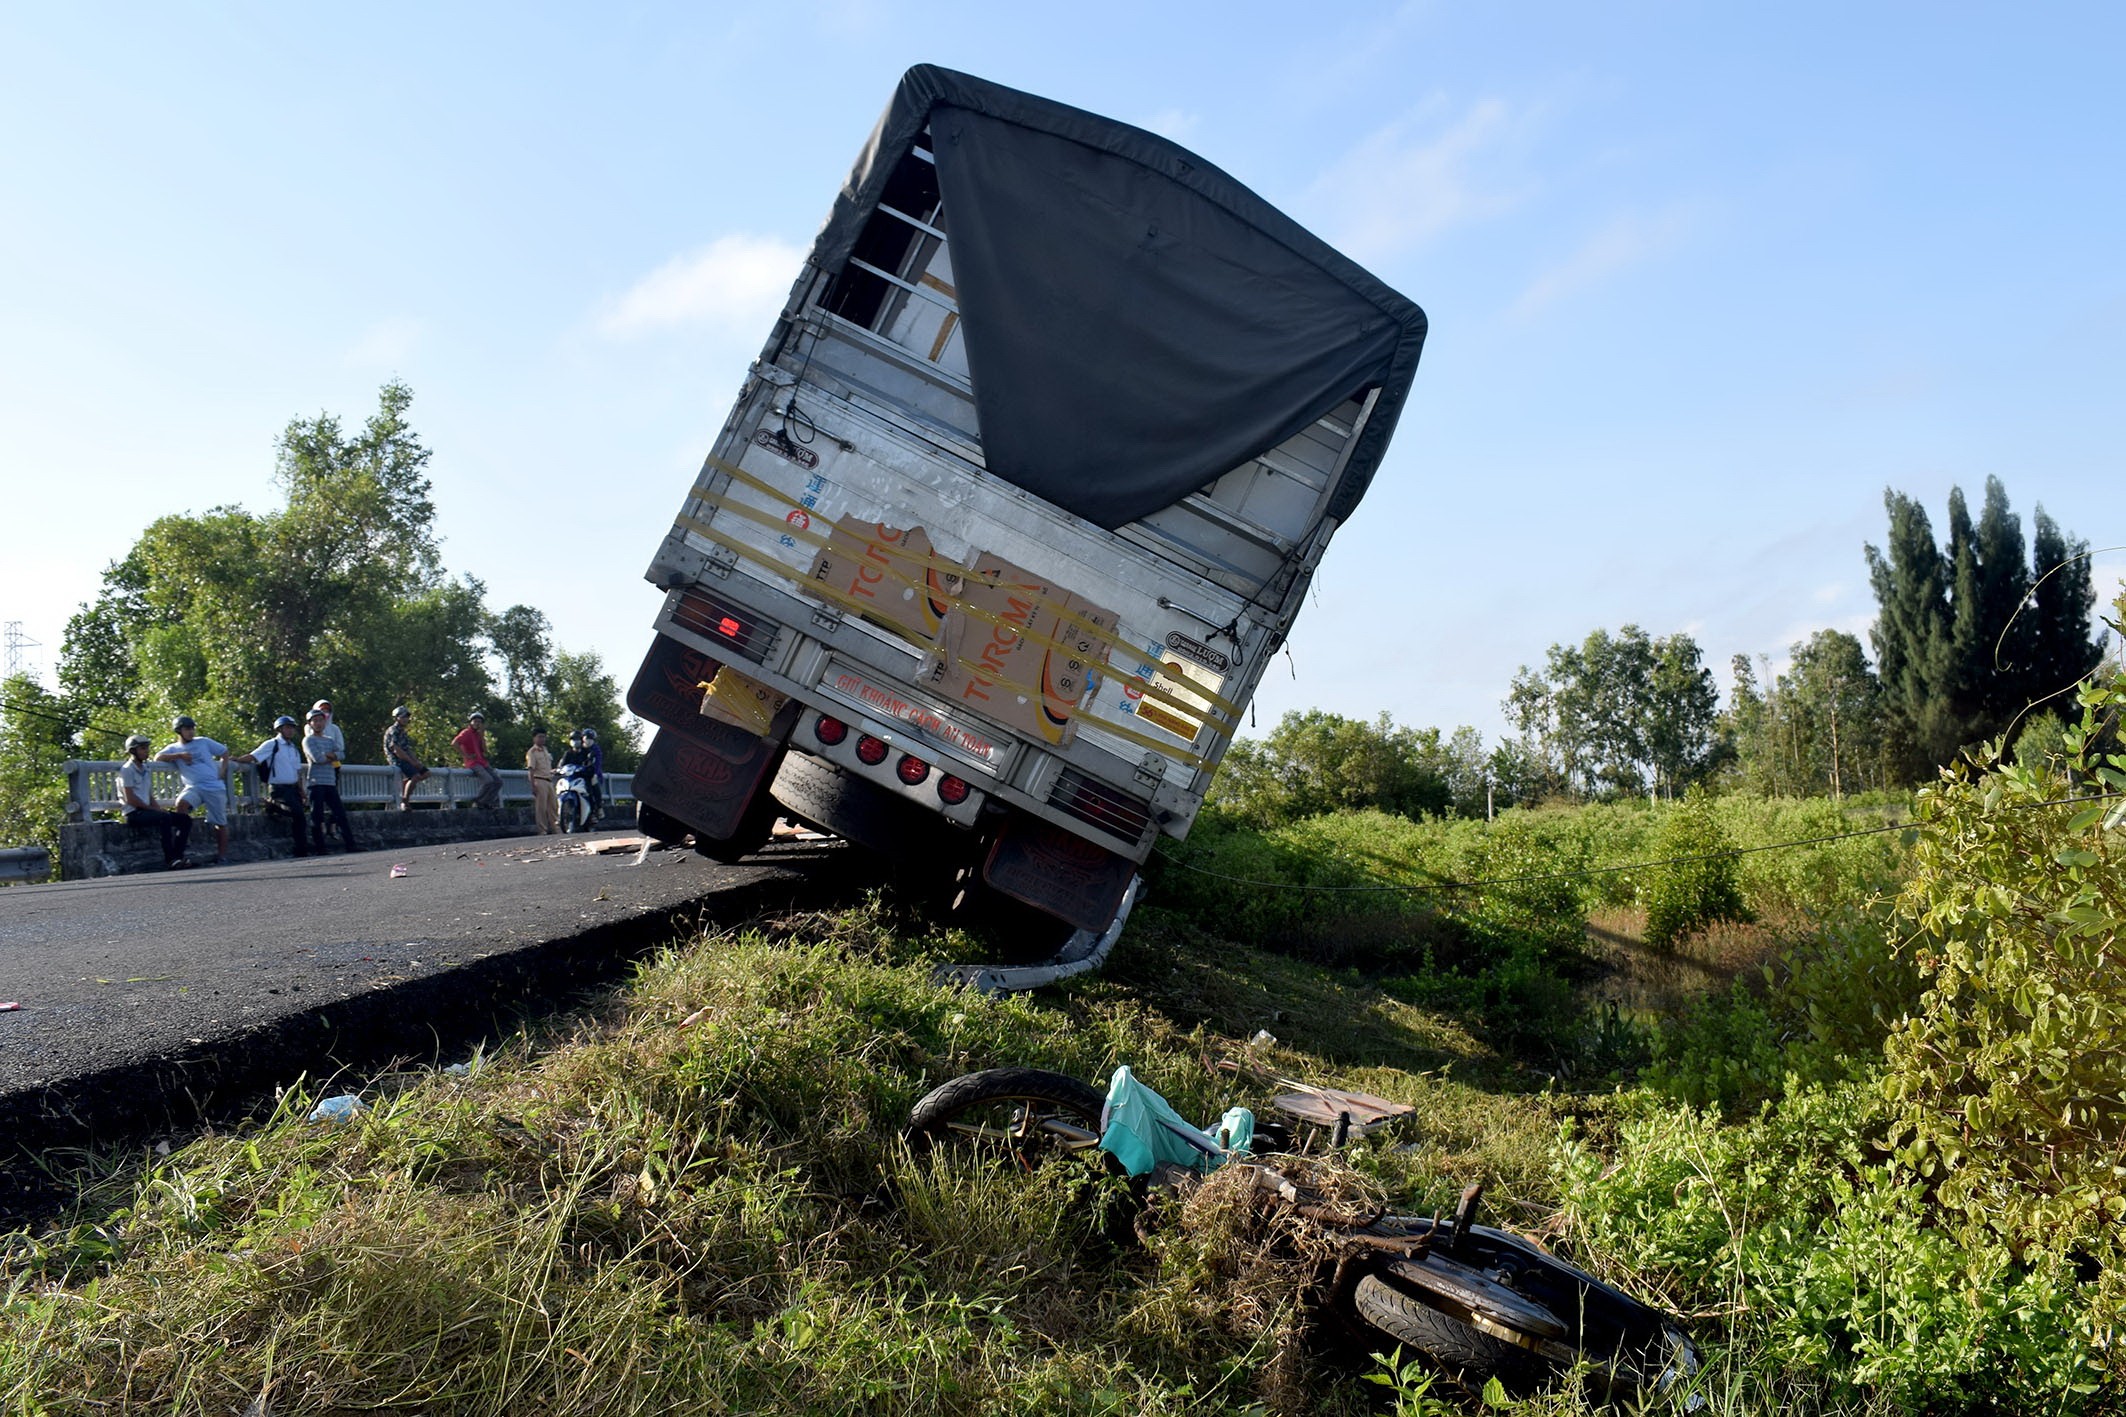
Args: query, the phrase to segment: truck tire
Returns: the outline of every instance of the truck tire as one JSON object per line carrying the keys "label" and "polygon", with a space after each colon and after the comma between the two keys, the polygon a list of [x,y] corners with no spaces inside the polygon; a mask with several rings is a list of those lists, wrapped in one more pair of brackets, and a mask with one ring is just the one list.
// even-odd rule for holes
{"label": "truck tire", "polygon": [[642,834],[668,844],[681,844],[691,832],[686,824],[671,816],[645,803],[637,801],[637,827]]}
{"label": "truck tire", "polygon": [[793,750],[786,755],[770,787],[770,795],[791,815],[817,829],[825,831],[897,861],[929,864],[945,861],[959,834],[943,819],[873,783],[811,755]]}
{"label": "truck tire", "polygon": [[721,839],[705,836],[697,831],[693,835],[694,850],[697,854],[724,864],[733,864],[761,850],[772,837],[774,826],[780,815],[778,805],[764,783],[756,792],[732,837]]}

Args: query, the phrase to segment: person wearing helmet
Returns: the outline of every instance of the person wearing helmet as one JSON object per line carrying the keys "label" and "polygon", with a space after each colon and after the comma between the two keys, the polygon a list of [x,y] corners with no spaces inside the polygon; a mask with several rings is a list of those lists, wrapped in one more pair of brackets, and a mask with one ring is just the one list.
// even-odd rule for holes
{"label": "person wearing helmet", "polygon": [[126,759],[119,769],[118,778],[124,821],[134,830],[157,830],[160,835],[165,869],[183,869],[190,865],[186,852],[192,820],[190,814],[163,809],[155,802],[149,765],[152,742],[146,735],[133,734],[125,741]]}
{"label": "person wearing helmet", "polygon": [[[338,727],[331,700],[321,698],[313,704],[309,714],[304,717],[306,740],[314,726],[316,717],[321,711],[324,716],[324,735],[333,741],[333,750],[340,761],[345,762],[346,743],[343,731]],[[317,785],[313,776],[313,788]]]}
{"label": "person wearing helmet", "polygon": [[[560,760],[559,766],[563,768],[574,768],[580,771],[588,798],[594,805],[598,800],[595,780],[593,750],[585,741],[587,730],[579,727],[570,733],[567,748]],[[590,824],[594,827],[598,820],[594,806]]]}
{"label": "person wearing helmet", "polygon": [[416,754],[409,730],[410,710],[401,704],[392,710],[392,722],[383,735],[383,745],[387,761],[393,764],[400,773],[399,810],[410,810],[410,796],[416,786],[432,774]]}
{"label": "person wearing helmet", "polygon": [[500,807],[502,786],[500,774],[489,764],[484,733],[484,713],[476,708],[468,716],[466,726],[453,738],[453,745],[460,752],[463,765],[477,784],[475,795],[470,805],[476,809],[495,809]]}
{"label": "person wearing helmet", "polygon": [[228,862],[228,793],[226,781],[229,746],[198,734],[193,717],[180,713],[171,725],[179,740],[155,755],[157,761],[176,764],[183,786],[173,808],[182,814],[203,814],[216,833],[217,851],[213,864],[222,865]]}
{"label": "person wearing helmet", "polygon": [[603,756],[595,730],[586,727],[581,730],[582,734],[588,773],[588,786],[591,803],[591,820],[594,825],[603,820],[603,789],[604,785]]}
{"label": "person wearing helmet", "polygon": [[271,801],[279,804],[291,821],[293,853],[298,858],[307,857],[311,849],[306,823],[307,802],[304,786],[305,763],[299,737],[300,724],[291,715],[281,715],[274,722],[274,734],[250,753],[235,756],[231,761],[256,764],[259,770],[260,780]]}
{"label": "person wearing helmet", "polygon": [[307,731],[303,739],[303,751],[309,766],[311,810],[311,831],[319,854],[324,854],[328,816],[340,834],[345,850],[350,853],[362,849],[353,842],[348,817],[338,791],[337,773],[342,762],[342,745],[331,723],[328,708],[314,707],[307,716]]}

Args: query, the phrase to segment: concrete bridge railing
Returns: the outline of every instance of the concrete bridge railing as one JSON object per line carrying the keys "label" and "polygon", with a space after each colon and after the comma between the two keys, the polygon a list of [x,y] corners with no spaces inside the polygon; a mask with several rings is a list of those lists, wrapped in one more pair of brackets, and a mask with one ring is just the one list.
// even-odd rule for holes
{"label": "concrete bridge railing", "polygon": [[[109,760],[68,760],[64,765],[69,787],[65,819],[76,823],[92,821],[97,813],[121,811],[117,774],[122,762]],[[399,773],[392,765],[343,764],[339,769],[339,794],[346,806],[395,806],[398,800]],[[412,799],[417,806],[454,807],[471,804],[479,785],[471,772],[461,768],[434,767],[431,776],[416,787]],[[231,806],[238,811],[256,811],[264,795],[255,766],[235,764],[230,773]],[[501,770],[503,805],[528,805],[533,800],[527,771]],[[183,785],[173,765],[151,763],[151,782],[158,801],[174,798]],[[632,773],[607,773],[603,792],[607,802],[632,802]]]}

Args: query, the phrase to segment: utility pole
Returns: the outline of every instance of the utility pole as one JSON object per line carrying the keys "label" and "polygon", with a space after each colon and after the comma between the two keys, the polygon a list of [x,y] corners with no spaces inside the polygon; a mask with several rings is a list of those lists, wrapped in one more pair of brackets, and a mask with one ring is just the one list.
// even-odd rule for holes
{"label": "utility pole", "polygon": [[34,669],[26,669],[24,651],[41,647],[40,643],[28,637],[23,631],[22,621],[5,621],[4,632],[5,676],[11,678],[29,671],[34,678]]}

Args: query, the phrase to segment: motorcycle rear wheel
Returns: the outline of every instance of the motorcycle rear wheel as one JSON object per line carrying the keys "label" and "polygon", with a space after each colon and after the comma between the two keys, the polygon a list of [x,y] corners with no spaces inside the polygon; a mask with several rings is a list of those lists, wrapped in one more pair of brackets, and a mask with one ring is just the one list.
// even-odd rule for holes
{"label": "motorcycle rear wheel", "polygon": [[1556,1375],[1556,1369],[1538,1354],[1481,1330],[1431,1305],[1425,1298],[1401,1289],[1378,1275],[1362,1275],[1351,1297],[1361,1320],[1398,1343],[1423,1355],[1434,1366],[1475,1393],[1480,1390],[1495,1376],[1510,1395],[1529,1396]]}

